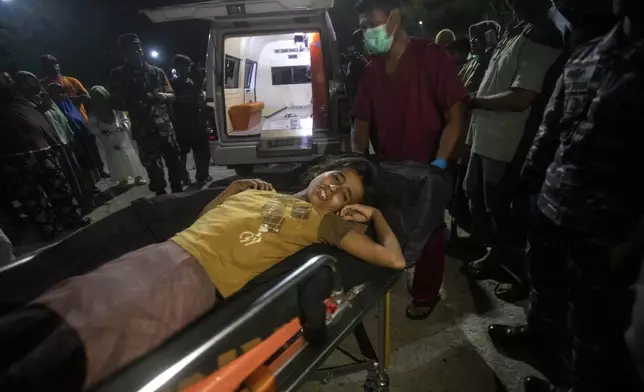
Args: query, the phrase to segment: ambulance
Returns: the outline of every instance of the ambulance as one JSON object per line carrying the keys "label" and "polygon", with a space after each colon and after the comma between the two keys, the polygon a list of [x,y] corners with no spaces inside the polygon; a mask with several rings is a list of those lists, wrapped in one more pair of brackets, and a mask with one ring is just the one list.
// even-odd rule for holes
{"label": "ambulance", "polygon": [[170,6],[140,11],[154,22],[169,22],[183,20],[207,20],[210,25],[206,66],[206,85],[207,103],[212,123],[210,127],[210,149],[215,163],[235,169],[239,175],[249,175],[256,165],[305,162],[323,155],[350,151],[350,120],[336,37],[328,12],[333,5],[333,0],[220,0]]}

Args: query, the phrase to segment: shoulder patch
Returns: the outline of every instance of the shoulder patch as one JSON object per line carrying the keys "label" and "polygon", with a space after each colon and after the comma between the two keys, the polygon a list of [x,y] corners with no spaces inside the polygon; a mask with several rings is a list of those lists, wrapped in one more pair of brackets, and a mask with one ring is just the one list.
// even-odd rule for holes
{"label": "shoulder patch", "polygon": [[583,57],[587,55],[596,48],[598,44],[599,44],[603,41],[604,37],[596,38],[592,40],[578,46],[573,52],[570,59],[577,59]]}

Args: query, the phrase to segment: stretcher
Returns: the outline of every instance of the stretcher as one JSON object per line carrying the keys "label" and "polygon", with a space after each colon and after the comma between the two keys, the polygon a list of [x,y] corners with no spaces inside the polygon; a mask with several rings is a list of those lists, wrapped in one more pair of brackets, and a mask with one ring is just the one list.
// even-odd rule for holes
{"label": "stretcher", "polygon": [[[302,250],[259,276],[238,293],[219,303],[210,311],[156,349],[93,387],[93,391],[189,391],[193,392],[246,390],[251,391],[294,391],[306,381],[313,379],[325,382],[336,376],[363,371],[367,372],[364,388],[368,391],[386,391],[388,386],[386,370],[388,359],[389,290],[398,278],[399,272],[375,267],[361,262],[334,248],[324,245],[313,245]],[[48,288],[67,277],[87,272],[124,253],[167,238],[193,221],[202,207],[221,190],[212,189],[178,196],[170,195],[136,202],[36,255],[20,259],[0,272],[0,314],[29,302]],[[375,349],[366,333],[362,320],[366,313],[376,306],[379,310],[378,341]],[[349,365],[322,368],[325,359],[337,349],[352,361]],[[356,337],[361,353],[353,354],[339,346],[351,333]]]}
{"label": "stretcher", "polygon": [[[297,308],[276,313],[275,309],[281,307],[281,299],[313,275],[325,271],[340,276],[328,267],[338,263],[334,256],[320,255],[312,258],[267,290],[249,293],[246,298],[238,298],[207,315],[165,345],[96,388],[95,391],[141,391],[182,390],[194,392],[233,392],[243,388],[252,391],[294,391],[306,381],[314,378],[325,383],[337,376],[366,370],[365,391],[387,391],[386,359],[388,352],[388,297],[387,292],[396,279],[394,275],[380,277],[346,292],[335,290],[327,304],[327,338],[320,344],[311,344],[304,338]],[[378,351],[374,350],[362,324],[362,319],[373,306],[378,306],[379,318]],[[336,349],[353,361],[348,365],[325,368],[321,367],[324,361]],[[344,350],[339,345],[352,333],[356,334],[361,350],[359,356]],[[222,323],[223,312],[248,304],[247,308],[232,322]]]}

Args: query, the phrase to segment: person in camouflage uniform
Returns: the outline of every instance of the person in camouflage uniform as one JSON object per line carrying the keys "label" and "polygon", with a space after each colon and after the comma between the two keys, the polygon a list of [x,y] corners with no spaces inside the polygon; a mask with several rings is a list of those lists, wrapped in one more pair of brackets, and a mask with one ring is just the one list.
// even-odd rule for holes
{"label": "person in camouflage uniform", "polygon": [[110,74],[110,87],[113,109],[127,111],[131,119],[133,139],[137,142],[140,158],[149,176],[149,189],[159,195],[166,193],[166,183],[163,168],[163,159],[168,170],[168,174],[172,192],[181,192],[183,175],[178,146],[170,116],[169,106],[174,99],[174,92],[163,70],[144,61],[141,42],[136,34],[123,34],[118,39],[118,44],[122,51],[125,58],[125,64],[112,70]]}
{"label": "person in camouflage uniform", "polygon": [[[533,214],[530,224],[529,244],[530,272],[533,289],[527,323],[516,326],[492,324],[488,331],[495,345],[504,350],[522,351],[543,357],[541,363],[563,363],[565,392],[581,392],[644,391],[644,387],[625,344],[624,335],[629,326],[634,297],[631,288],[637,278],[644,254],[644,206],[641,195],[642,162],[641,151],[644,140],[644,116],[641,111],[644,97],[644,2],[640,0],[614,0],[614,9],[621,20],[610,33],[578,47],[566,65],[543,116],[543,120],[523,168],[520,191],[533,199]],[[524,382],[526,392],[548,392],[563,391],[538,378],[528,377]]]}

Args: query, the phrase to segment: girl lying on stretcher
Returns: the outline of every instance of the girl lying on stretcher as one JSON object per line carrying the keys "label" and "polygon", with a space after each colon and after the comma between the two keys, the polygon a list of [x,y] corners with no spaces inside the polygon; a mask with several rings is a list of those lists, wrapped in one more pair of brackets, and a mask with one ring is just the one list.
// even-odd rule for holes
{"label": "girl lying on stretcher", "polygon": [[[359,163],[350,161],[342,168],[324,172],[313,179],[306,189],[294,195],[277,194],[271,185],[259,180],[238,180],[205,207],[197,221],[190,227],[164,243],[151,245],[127,254],[90,273],[69,279],[38,298],[36,304],[15,313],[0,321],[0,333],[10,332],[1,339],[21,346],[11,362],[0,360],[0,390],[24,390],[35,374],[23,374],[31,356],[50,351],[62,356],[80,352],[85,370],[84,384],[78,388],[87,387],[154,348],[213,306],[218,294],[225,298],[239,290],[254,277],[306,246],[315,243],[326,243],[337,247],[360,259],[379,266],[401,269],[406,266],[398,241],[380,211],[364,205],[370,198],[371,181],[369,171]],[[372,221],[378,242],[353,229],[356,222]],[[33,327],[35,322],[51,323],[52,317],[64,318],[65,328],[50,328],[45,335],[41,328]],[[2,378],[17,388],[2,388]],[[72,331],[83,343],[79,349],[78,339],[68,339]],[[56,346],[55,350],[40,348],[47,344]],[[36,338],[43,342],[34,346]]]}

